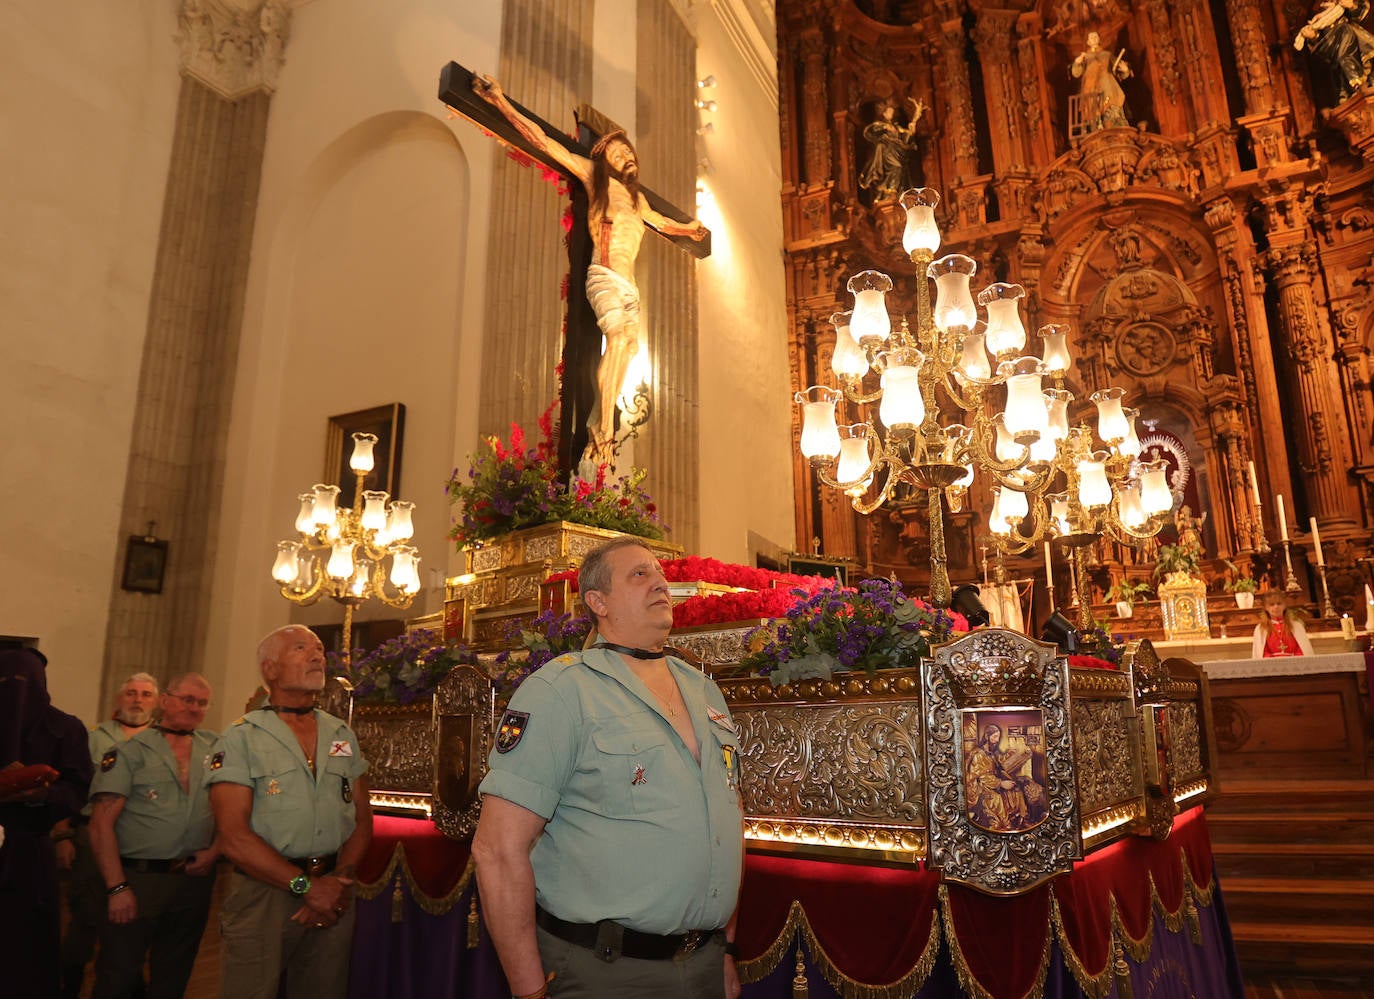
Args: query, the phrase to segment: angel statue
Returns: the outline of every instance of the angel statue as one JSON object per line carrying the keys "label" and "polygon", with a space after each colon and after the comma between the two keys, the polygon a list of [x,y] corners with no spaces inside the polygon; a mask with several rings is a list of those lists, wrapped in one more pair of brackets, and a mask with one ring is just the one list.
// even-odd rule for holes
{"label": "angel statue", "polygon": [[908,97],[906,102],[911,112],[909,122],[905,126],[897,124],[895,120],[897,105],[890,101],[883,106],[881,117],[864,128],[863,137],[874,146],[870,160],[860,176],[859,184],[862,189],[874,191],[875,201],[892,200],[901,191],[911,186],[906,158],[917,146],[914,136],[915,126],[926,109],[924,102]]}
{"label": "angel statue", "polygon": [[1293,42],[1294,48],[1300,51],[1306,48],[1328,67],[1339,101],[1343,101],[1368,81],[1374,61],[1374,35],[1359,23],[1369,14],[1370,6],[1369,0],[1325,0],[1298,33]]}

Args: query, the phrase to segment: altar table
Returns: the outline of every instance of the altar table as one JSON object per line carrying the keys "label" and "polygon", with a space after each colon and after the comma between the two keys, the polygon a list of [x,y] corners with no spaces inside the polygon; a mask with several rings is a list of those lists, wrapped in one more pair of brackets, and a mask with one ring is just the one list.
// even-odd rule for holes
{"label": "altar table", "polygon": [[[1150,997],[1154,999],[1242,999],[1243,993],[1202,808],[1179,815],[1167,841],[1131,837],[1095,852],[1069,874],[1016,899],[994,899],[957,885],[941,886],[936,873],[920,868],[861,865],[750,853],[747,859],[737,941],[745,999],[790,999],[804,985],[809,999],[976,996],[980,999]],[[510,995],[484,928],[467,846],[446,839],[427,821],[378,816],[372,848],[359,870],[360,888],[350,990],[353,997],[463,996],[472,999],[503,999]]]}

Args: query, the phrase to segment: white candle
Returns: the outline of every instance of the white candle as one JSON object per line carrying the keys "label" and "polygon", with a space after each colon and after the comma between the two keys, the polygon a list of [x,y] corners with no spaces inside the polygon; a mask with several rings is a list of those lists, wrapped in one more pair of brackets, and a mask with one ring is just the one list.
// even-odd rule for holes
{"label": "white candle", "polygon": [[1254,461],[1248,461],[1247,464],[1249,481],[1253,500],[1256,507],[1261,506],[1261,500],[1258,488]]}
{"label": "white candle", "polygon": [[1310,527],[1317,565],[1324,568],[1324,562],[1317,522],[1315,517],[1310,517]]}
{"label": "white candle", "polygon": [[1356,631],[1355,624],[1348,614],[1344,614],[1341,619],[1341,627],[1342,637],[1347,640],[1353,640],[1356,636]]}
{"label": "white candle", "polygon": [[1045,559],[1045,572],[1047,585],[1051,591],[1054,585],[1053,581],[1052,570],[1051,545],[1049,541],[1044,541]]}
{"label": "white candle", "polygon": [[1289,539],[1286,523],[1286,512],[1284,500],[1282,494],[1276,494],[1276,507],[1277,515],[1281,536],[1281,540],[1287,542]]}

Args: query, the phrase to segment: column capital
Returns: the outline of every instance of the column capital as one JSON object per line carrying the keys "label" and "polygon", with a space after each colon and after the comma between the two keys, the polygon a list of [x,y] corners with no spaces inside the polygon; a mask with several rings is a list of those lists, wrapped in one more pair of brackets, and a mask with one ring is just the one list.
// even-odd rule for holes
{"label": "column capital", "polygon": [[195,79],[229,101],[256,91],[274,92],[284,57],[283,53],[289,35],[290,7],[287,0],[246,0],[245,4],[222,0],[182,0],[178,21],[181,73]]}

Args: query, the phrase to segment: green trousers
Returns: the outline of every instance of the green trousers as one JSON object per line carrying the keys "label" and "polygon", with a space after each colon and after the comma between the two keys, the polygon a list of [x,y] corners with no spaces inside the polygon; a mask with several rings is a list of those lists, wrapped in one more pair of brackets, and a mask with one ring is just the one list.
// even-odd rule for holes
{"label": "green trousers", "polygon": [[717,938],[713,938],[684,960],[646,960],[621,957],[612,962],[601,961],[590,949],[566,942],[538,927],[537,938],[544,969],[555,974],[549,993],[552,999],[721,999],[724,995],[724,944]]}

